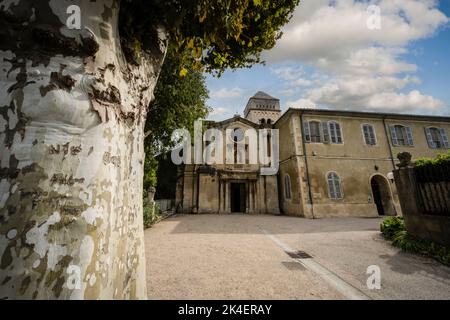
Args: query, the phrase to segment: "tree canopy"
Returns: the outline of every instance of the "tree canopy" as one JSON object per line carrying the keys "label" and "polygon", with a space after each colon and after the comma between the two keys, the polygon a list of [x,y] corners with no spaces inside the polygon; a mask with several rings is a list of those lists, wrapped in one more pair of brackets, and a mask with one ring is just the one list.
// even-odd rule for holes
{"label": "tree canopy", "polygon": [[177,73],[180,67],[183,54],[177,54],[172,46],[170,46],[160,74],[158,82],[155,88],[154,95],[155,99],[150,104],[145,128],[146,132],[145,148],[146,156],[144,171],[144,189],[147,190],[149,186],[156,186],[159,162],[165,160],[162,154],[157,160],[155,155],[167,153],[172,145],[171,136],[172,132],[176,129],[185,128],[193,132],[194,121],[207,116],[209,109],[206,104],[208,97],[208,91],[206,87],[204,76],[202,73],[193,69],[192,63],[186,65],[187,71],[186,75],[181,76]]}
{"label": "tree canopy", "polygon": [[[249,67],[253,64],[261,62],[260,52],[272,48],[281,35],[281,27],[288,22],[299,0],[130,0],[121,2],[121,34],[128,43],[132,43],[136,50],[150,50],[155,44],[155,25],[164,26],[169,36],[169,40],[176,52],[188,52],[188,55],[183,55],[185,59],[194,61],[194,67],[199,70],[220,74],[227,68]],[[184,62],[180,74],[185,74]]]}

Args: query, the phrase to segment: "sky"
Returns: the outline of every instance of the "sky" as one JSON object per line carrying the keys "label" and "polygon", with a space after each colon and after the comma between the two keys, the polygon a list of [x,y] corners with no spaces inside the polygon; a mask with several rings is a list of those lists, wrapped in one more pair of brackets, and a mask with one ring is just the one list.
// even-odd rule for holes
{"label": "sky", "polygon": [[266,65],[256,65],[249,69],[228,70],[219,79],[207,74],[206,81],[210,97],[207,104],[213,108],[208,119],[222,120],[242,113],[249,98],[258,91],[263,91],[280,99],[282,111],[288,108],[319,108],[417,114],[450,115],[450,0],[380,0],[376,1],[334,0],[302,0],[289,23],[283,27],[283,35],[273,49],[263,52],[262,56]]}

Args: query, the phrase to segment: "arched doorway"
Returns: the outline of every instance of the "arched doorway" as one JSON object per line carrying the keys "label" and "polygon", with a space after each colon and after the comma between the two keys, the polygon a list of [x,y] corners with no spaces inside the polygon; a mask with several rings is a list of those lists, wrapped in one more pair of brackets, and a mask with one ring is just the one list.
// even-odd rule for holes
{"label": "arched doorway", "polygon": [[396,215],[395,209],[393,205],[392,197],[390,188],[388,180],[381,175],[374,175],[370,180],[373,197],[374,202],[376,206],[379,215]]}

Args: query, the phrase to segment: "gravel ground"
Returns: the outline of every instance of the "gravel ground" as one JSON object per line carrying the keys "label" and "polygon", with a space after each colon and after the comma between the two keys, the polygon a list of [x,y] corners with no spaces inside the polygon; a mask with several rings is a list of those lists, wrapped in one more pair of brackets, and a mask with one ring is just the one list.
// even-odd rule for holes
{"label": "gravel ground", "polygon": [[[339,218],[312,220],[291,217],[262,215],[177,215],[159,223],[145,231],[148,298],[153,299],[346,299],[350,297],[338,285],[324,279],[324,275],[293,259],[285,251],[285,247],[303,251],[312,256],[312,260],[348,286],[372,299],[450,299],[450,269],[430,259],[401,252],[382,239],[378,231],[382,218]],[[381,290],[368,290],[366,283],[368,276],[365,271],[369,265],[378,265],[381,271]]]}

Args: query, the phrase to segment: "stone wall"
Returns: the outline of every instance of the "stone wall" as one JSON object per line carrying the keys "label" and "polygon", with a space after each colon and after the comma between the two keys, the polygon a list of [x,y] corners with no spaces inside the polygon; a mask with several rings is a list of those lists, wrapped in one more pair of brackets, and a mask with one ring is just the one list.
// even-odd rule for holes
{"label": "stone wall", "polygon": [[[414,168],[410,167],[405,167],[394,171],[394,176],[400,202],[407,231],[412,235],[419,238],[434,241],[446,246],[450,246],[450,215],[444,215],[424,214],[424,198],[420,196],[420,186],[417,180]],[[449,197],[448,191],[443,197]],[[436,190],[433,192],[442,192]]]}

